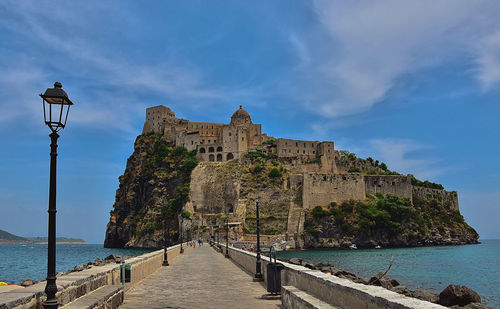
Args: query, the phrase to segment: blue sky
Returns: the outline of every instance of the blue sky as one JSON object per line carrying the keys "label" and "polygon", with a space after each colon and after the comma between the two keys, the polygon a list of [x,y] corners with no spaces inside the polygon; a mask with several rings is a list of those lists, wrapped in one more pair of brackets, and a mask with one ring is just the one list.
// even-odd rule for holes
{"label": "blue sky", "polygon": [[47,235],[49,132],[42,122],[42,105],[38,95],[59,80],[75,104],[59,141],[58,174],[58,235],[82,238],[95,243],[102,243],[117,187],[135,138],[141,132],[146,107],[162,104],[171,107],[178,116],[195,121],[226,122],[241,103],[250,113],[255,123],[263,123],[263,131],[273,136],[314,140],[333,140],[337,149],[347,149],[363,157],[371,156],[387,163],[391,169],[443,184],[447,190],[458,190],[461,210],[467,221],[485,238],[500,238],[500,164],[498,158],[500,147],[500,3],[493,1],[250,1],[6,1],[0,2],[0,136],[2,143],[0,150],[0,228],[22,236]]}

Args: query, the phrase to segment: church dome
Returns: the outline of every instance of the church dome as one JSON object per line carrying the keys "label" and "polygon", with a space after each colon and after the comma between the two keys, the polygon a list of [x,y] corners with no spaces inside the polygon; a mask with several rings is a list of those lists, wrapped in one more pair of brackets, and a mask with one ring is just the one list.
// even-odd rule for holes
{"label": "church dome", "polygon": [[251,118],[248,112],[242,108],[241,104],[240,107],[237,111],[233,112],[235,113],[231,116],[231,124],[250,124],[252,123]]}

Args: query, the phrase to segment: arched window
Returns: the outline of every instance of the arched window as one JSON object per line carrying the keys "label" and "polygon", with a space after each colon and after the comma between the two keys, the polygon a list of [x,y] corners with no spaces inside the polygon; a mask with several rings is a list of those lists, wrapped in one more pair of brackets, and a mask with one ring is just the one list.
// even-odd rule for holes
{"label": "arched window", "polygon": [[209,161],[213,162],[214,160],[215,162],[215,158],[213,154],[209,155]]}
{"label": "arched window", "polygon": [[217,154],[217,160],[218,162],[222,162],[223,157],[222,154]]}
{"label": "arched window", "polygon": [[214,147],[209,147],[209,151],[208,149],[209,152],[214,152]]}
{"label": "arched window", "polygon": [[227,156],[227,161],[232,160],[234,157],[232,153],[228,153]]}
{"label": "arched window", "polygon": [[222,152],[223,150],[222,146],[218,146],[217,148],[217,152]]}
{"label": "arched window", "polygon": [[204,147],[201,147],[199,150],[200,153],[205,153],[206,151]]}

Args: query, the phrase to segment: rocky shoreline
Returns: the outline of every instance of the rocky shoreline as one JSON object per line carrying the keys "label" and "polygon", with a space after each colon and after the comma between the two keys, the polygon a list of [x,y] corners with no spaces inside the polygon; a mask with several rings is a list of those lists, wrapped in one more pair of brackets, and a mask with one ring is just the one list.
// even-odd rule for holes
{"label": "rocky shoreline", "polygon": [[[107,264],[113,263],[120,264],[123,257],[112,254],[103,259],[97,258],[93,261],[90,261],[86,264],[82,264],[76,265],[73,269],[63,272],[57,273],[57,277],[74,272],[77,272],[97,266],[103,266]],[[15,285],[21,285],[19,286],[27,287],[42,281],[36,281],[31,279],[27,279],[22,282]],[[125,260],[130,257],[132,256],[125,256]]]}
{"label": "rocky shoreline", "polygon": [[390,279],[385,273],[377,273],[367,280],[357,276],[353,273],[337,268],[331,262],[325,263],[321,262],[316,264],[310,261],[299,258],[293,258],[289,259],[283,258],[279,258],[279,260],[293,264],[303,266],[310,269],[317,270],[342,278],[350,280],[357,283],[380,286],[397,293],[453,308],[480,309],[494,309],[481,303],[481,298],[479,294],[468,287],[450,284],[442,291],[438,294],[422,289],[411,290],[394,279]]}

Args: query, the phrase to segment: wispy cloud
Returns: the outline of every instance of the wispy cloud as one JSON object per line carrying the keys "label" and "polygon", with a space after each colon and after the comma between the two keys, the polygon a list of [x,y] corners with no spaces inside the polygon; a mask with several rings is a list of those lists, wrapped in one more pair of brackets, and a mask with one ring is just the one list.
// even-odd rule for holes
{"label": "wispy cloud", "polygon": [[290,44],[295,49],[302,72],[298,73],[302,91],[301,96],[307,107],[313,112],[332,118],[364,112],[385,99],[391,89],[397,85],[398,80],[428,67],[441,66],[454,59],[461,59],[478,67],[477,79],[486,89],[500,82],[500,21],[497,17],[500,13],[500,6],[484,1],[472,2],[468,1],[412,2],[394,0],[345,2],[317,0],[314,3],[319,25],[312,30],[317,34],[299,32],[290,36]]}
{"label": "wispy cloud", "polygon": [[406,139],[383,138],[381,139],[373,139],[369,141],[369,145],[372,151],[373,157],[385,162],[389,167],[392,170],[402,173],[411,173],[418,177],[425,179],[431,179],[445,172],[447,168],[443,166],[443,162],[435,158],[431,158],[421,154],[421,151],[430,148],[430,147],[415,141]]}

